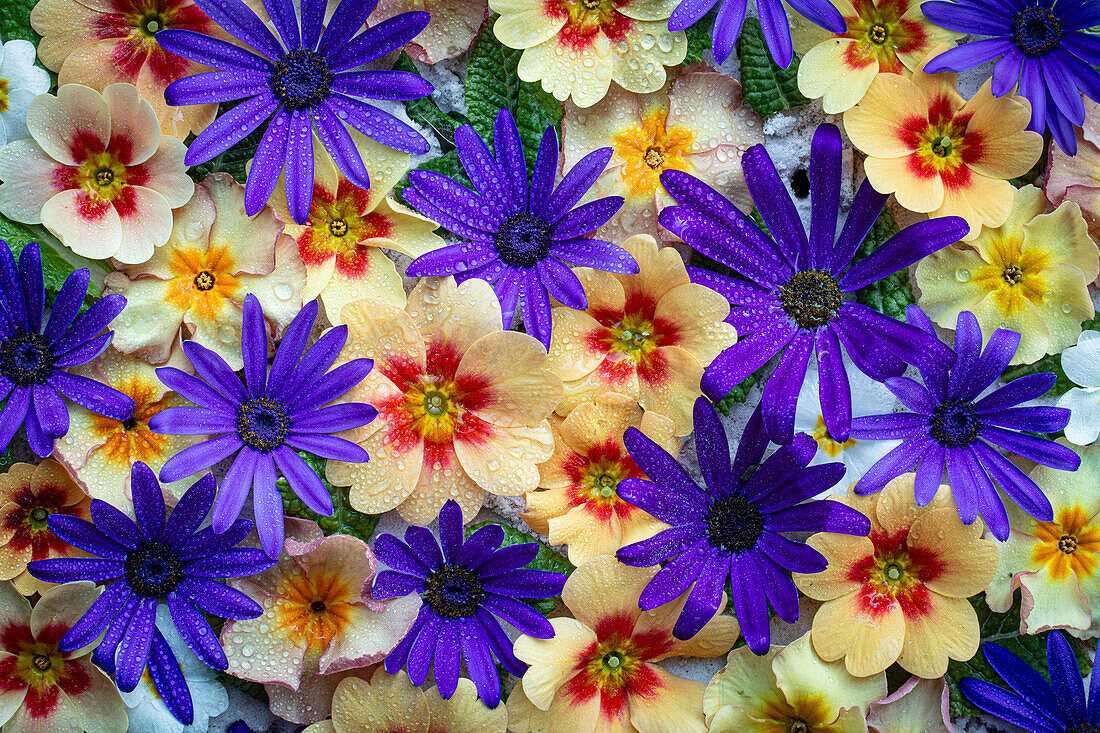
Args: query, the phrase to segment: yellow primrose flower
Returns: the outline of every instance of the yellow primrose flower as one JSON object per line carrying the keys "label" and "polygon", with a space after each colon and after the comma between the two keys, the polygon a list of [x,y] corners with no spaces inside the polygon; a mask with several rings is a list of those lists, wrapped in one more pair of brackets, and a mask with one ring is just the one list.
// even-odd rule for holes
{"label": "yellow primrose flower", "polygon": [[833,34],[806,20],[793,24],[795,48],[803,53],[797,76],[799,92],[811,99],[821,98],[826,114],[839,114],[851,108],[860,101],[878,74],[907,74],[918,68],[922,59],[937,45],[958,39],[960,34],[938,27],[925,19],[918,0],[830,0],[843,16],[847,26],[845,34]]}
{"label": "yellow primrose flower", "polygon": [[1011,214],[1001,227],[986,230],[967,248],[946,247],[921,261],[916,268],[916,280],[922,294],[917,302],[940,327],[952,328],[960,311],[969,310],[976,315],[986,342],[997,328],[1005,328],[1021,333],[1021,343],[1011,364],[1032,363],[1046,354],[1056,354],[1077,343],[1082,321],[1093,317],[1094,311],[1086,285],[1098,275],[1098,248],[1089,235],[1078,205],[1067,201],[1051,213],[1043,214],[1046,201],[1041,191],[1030,185],[1015,191]]}
{"label": "yellow primrose flower", "polygon": [[1022,591],[1021,633],[1034,634],[1057,628],[1083,638],[1096,637],[1100,631],[1100,493],[1100,445],[1077,447],[1060,440],[1082,457],[1080,468],[1074,472],[1059,471],[1040,466],[1033,469],[1030,475],[1050,500],[1054,510],[1054,520],[1050,522],[1037,521],[1012,505],[1008,510],[1012,530],[1007,541],[1000,545],[1000,565],[985,597],[992,610],[1003,614],[1011,607],[1016,587]]}
{"label": "yellow primrose flower", "polygon": [[614,153],[606,169],[586,195],[586,201],[606,196],[623,196],[625,204],[608,223],[596,231],[599,237],[616,243],[633,234],[647,234],[671,242],[678,238],[657,223],[657,214],[672,202],[658,180],[664,170],[681,170],[696,176],[744,209],[752,208],[741,167],[741,155],[754,144],[763,143],[762,122],[744,103],[740,84],[729,76],[709,71],[691,71],[679,74],[666,88],[651,94],[635,94],[614,86],[602,101],[585,110],[567,102],[562,123],[562,139],[565,170],[574,166],[586,155],[601,148],[611,146]]}
{"label": "yellow primrose flower", "polygon": [[508,47],[524,50],[517,69],[520,79],[527,82],[541,81],[543,89],[562,101],[570,97],[577,107],[590,107],[606,95],[612,81],[631,92],[655,92],[666,83],[665,66],[678,66],[686,58],[687,42],[684,31],[668,31],[668,19],[680,0],[489,0],[490,9],[500,15],[493,28],[496,37]]}
{"label": "yellow primrose flower", "polygon": [[886,695],[887,685],[884,671],[861,679],[848,674],[841,662],[826,662],[816,655],[808,633],[785,647],[773,645],[765,655],[757,656],[746,646],[729,652],[726,666],[715,675],[707,686],[703,701],[703,707],[709,733],[772,733],[794,731],[801,733],[866,733],[865,715],[870,704]]}

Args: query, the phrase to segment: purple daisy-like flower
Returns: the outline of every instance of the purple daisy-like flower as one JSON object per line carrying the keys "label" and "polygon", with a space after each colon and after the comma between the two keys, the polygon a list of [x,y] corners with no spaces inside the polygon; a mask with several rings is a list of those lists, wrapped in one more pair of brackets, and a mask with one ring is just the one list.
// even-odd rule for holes
{"label": "purple daisy-like flower", "polygon": [[698,633],[720,608],[727,577],[731,582],[733,606],[747,644],[757,654],[767,653],[770,643],[768,604],[790,624],[798,618],[798,592],[788,572],[815,573],[824,570],[828,561],[811,547],[783,536],[783,532],[813,533],[823,531],[867,536],[871,523],[862,513],[832,500],[808,500],[835,485],[844,475],[843,463],[808,466],[818,447],[812,436],[801,433],[760,463],[769,444],[758,407],[745,429],[731,465],[726,431],[710,403],[702,396],[694,404],[695,442],[705,486],[701,488],[674,458],[633,426],[623,436],[628,452],[650,480],[625,479],[618,486],[619,497],[671,526],[653,537],[618,550],[617,558],[625,564],[643,568],[665,563],[640,596],[639,607],[648,611],[676,599],[690,588],[690,594],[672,632],[677,639],[688,639]]}
{"label": "purple daisy-like flower", "polygon": [[261,615],[262,609],[253,599],[216,579],[251,575],[269,569],[275,563],[257,549],[234,547],[251,531],[251,521],[239,518],[225,533],[215,534],[212,528],[199,529],[214,501],[216,486],[212,475],[202,477],[185,492],[166,520],[163,493],[150,467],[137,461],[131,475],[136,522],[106,502],[94,498],[90,506],[91,522],[58,513],[47,518],[50,529],[61,539],[95,557],[36,560],[28,563],[28,569],[35,578],[53,583],[110,581],[104,591],[61,640],[60,647],[70,652],[101,640],[93,655],[93,662],[114,675],[119,689],[128,692],[134,690],[147,666],[170,712],[187,726],[193,722],[192,699],[178,662],[155,622],[158,603],[166,603],[173,623],[187,645],[208,667],[226,670],[227,658],[203,613],[233,619],[250,619]]}
{"label": "purple daisy-like flower", "polygon": [[[791,32],[783,0],[758,0],[756,6],[762,31],[770,54],[778,66],[785,68],[791,64],[794,54]],[[748,0],[722,0],[712,30],[712,53],[717,63],[722,64],[732,55],[746,16]],[[847,26],[842,15],[829,0],[787,0],[791,6],[811,22],[835,33],[845,33]],[[695,24],[716,4],[717,0],[681,0],[669,19],[669,31],[681,31]]]}
{"label": "purple daisy-like flower", "polygon": [[120,420],[132,417],[134,404],[131,398],[104,384],[64,370],[92,361],[109,347],[114,331],[103,331],[123,309],[127,301],[120,295],[109,295],[91,305],[84,314],[78,315],[88,289],[90,274],[86,268],[70,274],[63,284],[47,319],[44,315],[46,303],[41,254],[37,243],[28,244],[21,252],[18,265],[5,241],[0,241],[0,400],[8,398],[0,414],[0,451],[6,449],[19,427],[24,426],[30,448],[37,456],[46,457],[52,453],[55,439],[65,435],[69,428],[69,415],[63,396],[93,412]]}
{"label": "purple daisy-like flower", "polygon": [[918,365],[951,359],[951,350],[924,331],[843,297],[961,239],[969,228],[959,216],[929,219],[902,230],[869,256],[852,265],[852,259],[888,199],[874,190],[866,179],[858,191],[838,238],[835,234],[840,198],[842,143],[837,127],[826,124],[819,126],[813,138],[809,171],[813,207],[809,239],[796,209],[763,145],[752,146],[744,155],[742,163],[750,193],[772,236],[763,233],[753,221],[715,190],[685,172],[670,170],[660,175],[664,188],[679,205],[664,208],[658,221],[696,249],[744,277],[734,278],[690,266],[691,280],[719,292],[734,306],[726,320],[737,328],[739,341],[714,359],[703,375],[701,390],[715,402],[781,351],[781,359],[765,386],[762,401],[764,421],[771,440],[783,444],[792,442],[798,394],[812,355],[816,354],[823,416],[830,436],[839,443],[848,440],[852,413],[850,385],[844,366],[842,346],[859,369],[877,381],[902,374],[906,363]]}
{"label": "purple daisy-like flower", "polygon": [[302,0],[300,23],[292,0],[264,0],[278,39],[242,0],[196,0],[196,4],[235,39],[253,48],[257,53],[220,39],[184,29],[164,29],[155,36],[158,44],[173,53],[217,70],[179,79],[165,89],[165,99],[173,107],[246,99],[217,118],[188,146],[185,161],[191,167],[223,153],[274,115],[258,146],[246,185],[246,213],[255,215],[270,197],[285,165],[287,207],[298,224],[307,220],[313,191],[313,132],[320,139],[345,177],[359,188],[370,188],[369,175],[345,123],[385,146],[416,154],[426,153],[431,146],[413,127],[361,99],[408,100],[425,97],[433,91],[432,85],[414,73],[389,70],[356,70],[361,66],[403,46],[417,36],[429,22],[428,12],[401,13],[359,33],[377,1],[344,0],[323,29],[326,0]]}
{"label": "purple daisy-like flower", "polygon": [[1100,729],[1100,673],[1093,671],[1087,701],[1078,663],[1072,648],[1060,631],[1051,631],[1047,638],[1047,660],[1049,683],[1024,660],[993,642],[982,645],[984,656],[994,670],[1008,685],[1008,690],[981,679],[963,677],[960,681],[960,689],[972,704],[986,712],[1032,733],[1094,733]]}
{"label": "purple daisy-like flower", "polygon": [[1100,3],[1093,0],[957,0],[953,2],[936,0],[922,4],[921,9],[928,20],[947,29],[962,33],[989,36],[985,39],[964,44],[938,55],[924,67],[927,73],[961,72],[997,58],[992,77],[992,94],[1003,96],[1019,86],[1019,94],[1031,101],[1032,115],[1028,129],[1041,133],[1048,127],[1062,150],[1071,155],[1076,154],[1076,138],[1073,127],[1082,125],[1085,115],[1081,94],[1100,102],[1100,75],[1094,66],[1100,63],[1100,38],[1082,31],[1100,23]]}
{"label": "purple daisy-like flower", "polygon": [[561,595],[566,577],[559,573],[524,568],[538,553],[537,543],[501,546],[505,531],[496,523],[479,528],[464,540],[462,511],[457,503],[450,499],[439,512],[439,541],[424,527],[411,526],[406,530],[404,543],[392,534],[380,534],[374,545],[375,556],[392,569],[379,572],[374,579],[371,596],[380,600],[418,593],[424,602],[409,632],[385,659],[385,669],[390,675],[405,667],[413,685],[422,685],[433,666],[437,687],[444,700],[454,696],[463,662],[483,702],[492,709],[500,703],[500,683],[494,657],[512,674],[522,676],[527,666],[514,655],[512,642],[497,620],[503,619],[521,633],[546,640],[555,634],[547,618],[521,599],[540,599]]}
{"label": "purple daisy-like flower", "polygon": [[199,407],[181,406],[160,411],[150,421],[150,429],[161,434],[215,436],[181,451],[167,461],[160,471],[161,481],[176,481],[237,454],[226,474],[214,505],[212,521],[215,532],[226,532],[236,521],[252,487],[257,530],[263,549],[272,559],[281,553],[284,537],[282,502],[276,482],[279,471],[308,508],[324,517],[333,513],[332,499],[319,477],[295,450],[341,461],[361,463],[369,459],[363,447],[330,434],[360,427],[376,418],[376,408],[360,402],[325,406],[345,394],[364,378],[374,365],[371,359],[354,359],[328,372],[347,340],[347,326],[331,328],[307,351],[305,347],[318,312],[317,300],[308,302],[290,324],[268,371],[268,345],[262,308],[254,295],[247,295],[243,311],[242,344],[245,384],[218,354],[190,340],[182,346],[198,376],[168,366],[156,370],[161,382]]}
{"label": "purple daisy-like flower", "polygon": [[[965,310],[957,318],[954,351],[958,356],[919,367],[924,384],[905,376],[885,380],[886,387],[911,411],[855,418],[850,435],[857,439],[902,440],[901,444],[873,465],[856,484],[855,493],[865,495],[879,491],[893,478],[916,469],[915,494],[918,506],[928,505],[941,484],[945,468],[961,521],[970,525],[979,513],[997,539],[1007,540],[1011,526],[997,488],[1030,515],[1044,522],[1053,520],[1053,506],[1034,481],[992,446],[997,446],[1036,463],[1061,470],[1074,471],[1080,466],[1080,456],[1070,449],[1047,439],[1027,435],[1020,431],[1048,433],[1064,429],[1071,415],[1067,408],[1022,404],[1046,393],[1055,382],[1055,374],[1044,373],[1022,377],[981,396],[998,378],[1016,353],[1021,334],[997,328],[983,352],[981,330],[975,315]],[[907,307],[907,319],[931,335],[936,331],[925,313],[916,306]]]}
{"label": "purple daisy-like flower", "polygon": [[604,170],[612,155],[611,147],[590,152],[569,171],[555,189],[559,150],[556,130],[549,126],[542,137],[529,186],[518,126],[507,108],[496,116],[494,135],[495,157],[469,124],[456,130],[455,141],[460,160],[476,192],[439,173],[426,170],[409,171],[410,187],[403,192],[407,203],[467,241],[421,255],[407,267],[410,277],[454,275],[459,282],[476,276],[491,283],[500,301],[504,328],[510,328],[518,302],[527,332],[549,347],[552,327],[549,295],[570,308],[586,310],[588,301],[580,281],[565,262],[617,273],[637,274],[638,264],[625,250],[614,244],[587,236],[611,219],[625,201],[620,196],[604,197],[574,208]]}

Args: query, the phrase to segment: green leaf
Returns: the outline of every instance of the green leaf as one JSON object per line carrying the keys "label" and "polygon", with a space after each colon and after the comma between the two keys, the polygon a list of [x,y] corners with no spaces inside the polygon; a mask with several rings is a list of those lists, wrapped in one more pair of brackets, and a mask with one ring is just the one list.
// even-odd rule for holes
{"label": "green leaf", "polygon": [[9,445],[0,456],[0,472],[5,472],[16,462]]}
{"label": "green leaf", "polygon": [[282,497],[284,514],[317,522],[325,535],[345,534],[357,537],[365,541],[371,537],[379,520],[379,516],[360,513],[351,507],[348,496],[349,489],[345,487],[336,487],[329,483],[325,477],[325,459],[300,450],[299,454],[320,478],[322,483],[332,498],[334,509],[333,514],[327,517],[321,516],[310,510],[294,492],[285,478],[281,477],[276,481]]}
{"label": "green leaf", "polygon": [[[857,291],[856,296],[857,302],[899,320],[904,320],[905,307],[914,303],[907,269],[903,269]],[[870,255],[900,230],[889,210],[883,210],[857,251],[854,261],[858,261]]]}
{"label": "green leaf", "polygon": [[751,374],[730,390],[725,397],[714,404],[715,408],[724,415],[728,416],[730,411],[735,404],[742,403],[746,401],[753,386],[760,380],[762,376],[769,367],[766,365],[759,370]]}
{"label": "green leaf", "polygon": [[789,67],[782,69],[773,61],[765,43],[758,19],[747,17],[744,23],[738,43],[743,87],[745,100],[761,118],[766,118],[782,110],[808,103],[808,99],[799,92],[797,86],[798,56],[794,57]]}
{"label": "green leaf", "polygon": [[269,698],[263,685],[259,683],[239,678],[234,676],[223,670],[215,670],[215,674],[219,682],[226,687],[231,687],[241,691],[260,702],[266,707],[269,703]]}
{"label": "green leaf", "polygon": [[547,128],[553,127],[557,130],[560,142],[560,126],[563,116],[563,106],[551,95],[543,91],[541,86],[521,82],[517,104],[514,113],[523,147],[524,156],[529,176],[533,172],[538,150],[543,136]]}
{"label": "green leaf", "polygon": [[[1020,658],[1049,681],[1046,658],[1047,633],[1028,635],[1020,634],[1020,599],[1017,593],[1012,607],[1003,615],[990,611],[983,594],[969,599],[977,614],[981,644],[995,642]],[[950,711],[957,716],[968,717],[981,713],[962,696],[958,681],[967,677],[980,679],[1004,687],[1004,683],[985,659],[984,654],[980,651],[967,662],[949,661],[946,679],[950,694]],[[1083,644],[1070,636],[1066,636],[1074,650],[1082,676],[1086,676],[1092,667]]]}
{"label": "green leaf", "polygon": [[38,0],[3,0],[0,4],[0,39],[4,42],[15,39],[27,40],[37,45],[41,37],[31,27],[29,18],[31,11],[36,4]]}
{"label": "green leaf", "polygon": [[706,63],[703,56],[705,52],[712,48],[712,39],[709,30],[713,25],[716,14],[713,10],[685,30],[688,44],[687,54],[683,63],[685,66],[702,63]]}
{"label": "green leaf", "polygon": [[[535,543],[539,545],[538,554],[525,568],[555,572],[568,576],[576,569],[569,560],[555,552],[547,545],[533,536],[507,525],[500,524],[505,534],[502,546],[521,544]],[[523,599],[541,613],[547,615],[555,610],[561,596],[552,598],[540,599]],[[467,538],[475,531],[484,526],[498,523],[486,521],[469,526],[465,533]]]}
{"label": "green leaf", "polygon": [[[13,255],[18,258],[25,246],[33,242],[39,243],[42,262],[45,289],[49,292],[55,294],[59,291],[66,278],[79,267],[64,257],[54,246],[57,239],[38,228],[33,229],[0,216],[0,239],[6,242]],[[93,276],[90,280],[86,300],[93,301],[99,298],[102,293],[100,279]],[[84,259],[69,252],[69,256],[78,261]],[[94,267],[94,263],[88,262],[87,265]],[[63,246],[58,241],[57,246]]]}
{"label": "green leaf", "polygon": [[[433,130],[440,141],[444,151],[454,147],[454,133],[460,125],[465,124],[467,120],[462,115],[455,113],[446,113],[441,110],[431,96],[419,99],[406,101],[406,110],[411,119]],[[394,66],[395,70],[419,74],[419,70],[408,56],[403,51]]]}

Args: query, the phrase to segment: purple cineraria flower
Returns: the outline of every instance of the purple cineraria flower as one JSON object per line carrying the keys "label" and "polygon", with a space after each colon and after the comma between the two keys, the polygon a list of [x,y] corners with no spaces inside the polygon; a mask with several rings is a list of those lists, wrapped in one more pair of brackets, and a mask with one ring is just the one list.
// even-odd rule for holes
{"label": "purple cineraria flower", "polygon": [[224,534],[215,534],[212,528],[199,529],[214,501],[216,485],[212,475],[202,477],[185,492],[166,520],[163,493],[150,467],[137,461],[131,475],[136,522],[106,502],[93,498],[90,508],[92,522],[56,513],[48,518],[49,528],[62,540],[93,555],[89,558],[62,558],[28,562],[28,569],[35,578],[53,583],[112,581],[62,639],[59,646],[66,651],[80,649],[101,639],[92,660],[115,676],[118,687],[127,692],[134,690],[147,666],[165,703],[176,718],[187,726],[194,720],[190,694],[176,658],[155,623],[158,603],[166,603],[173,623],[188,647],[209,667],[225,670],[228,660],[203,613],[233,619],[252,619],[262,614],[262,608],[251,598],[216,579],[253,575],[275,565],[258,549],[234,547],[251,531],[251,521],[239,518]]}
{"label": "purple cineraria flower", "polygon": [[734,307],[726,320],[737,328],[739,340],[710,363],[702,379],[702,391],[716,402],[780,351],[782,356],[764,388],[762,401],[765,426],[772,441],[783,444],[792,442],[798,394],[812,355],[817,356],[822,412],[830,436],[839,443],[848,440],[852,410],[851,392],[842,354],[842,346],[859,369],[877,381],[902,374],[906,363],[918,365],[951,358],[951,350],[921,330],[843,297],[957,241],[969,231],[965,220],[955,216],[921,221],[899,232],[871,255],[853,265],[852,259],[888,198],[863,181],[838,238],[835,234],[840,196],[842,146],[838,128],[827,124],[818,127],[812,142],[810,178],[813,205],[809,239],[793,203],[764,147],[756,144],[745,153],[742,162],[749,191],[772,237],[717,192],[688,173],[670,170],[661,175],[662,186],[679,205],[666,208],[659,215],[660,223],[699,251],[729,267],[744,278],[729,277],[698,268],[689,268],[691,279],[724,295]]}
{"label": "purple cineraria flower", "polygon": [[[881,490],[892,478],[916,469],[915,494],[918,506],[929,503],[941,484],[945,468],[961,521],[970,525],[979,513],[995,536],[1004,542],[1010,531],[1009,521],[997,488],[1030,515],[1045,522],[1053,519],[1053,506],[1034,481],[994,448],[993,444],[1036,463],[1061,470],[1074,471],[1080,466],[1080,456],[1070,449],[1047,439],[1027,435],[1019,431],[1047,433],[1064,429],[1071,415],[1067,408],[1022,404],[1046,393],[1055,382],[1055,374],[1038,374],[1022,377],[981,396],[995,382],[1015,355],[1021,336],[1015,332],[997,328],[983,352],[981,329],[975,316],[967,310],[958,315],[955,337],[955,357],[919,367],[924,384],[905,376],[886,379],[885,386],[911,411],[855,418],[850,435],[858,439],[891,439],[904,441],[873,465],[855,485],[856,494],[867,495]],[[930,319],[917,307],[909,305],[906,318],[930,334],[936,334]]]}
{"label": "purple cineraria flower", "polygon": [[1010,689],[1005,689],[982,679],[964,678],[960,680],[960,688],[967,699],[981,710],[1032,733],[1097,733],[1100,729],[1100,673],[1094,669],[1087,699],[1077,660],[1072,648],[1060,631],[1051,631],[1047,638],[1047,660],[1049,683],[1025,661],[992,641],[982,646],[985,658]]}
{"label": "purple cineraria flower", "polygon": [[533,560],[539,548],[536,543],[501,546],[505,531],[495,523],[480,528],[464,541],[462,511],[457,503],[450,499],[439,512],[439,542],[427,528],[413,526],[406,530],[404,543],[392,534],[380,534],[374,545],[375,556],[392,569],[379,572],[374,579],[371,596],[380,600],[418,593],[424,602],[409,632],[385,659],[385,670],[392,674],[405,667],[414,686],[422,685],[433,665],[437,688],[445,700],[456,692],[462,662],[484,703],[492,709],[500,703],[500,683],[494,657],[512,674],[522,676],[527,666],[515,657],[512,643],[497,619],[503,619],[522,634],[548,640],[555,632],[547,619],[521,599],[540,599],[561,595],[566,577],[560,573],[522,568]]}
{"label": "purple cineraria flower", "polygon": [[96,302],[83,315],[78,315],[86,294],[90,277],[88,269],[76,270],[64,281],[47,320],[44,316],[46,301],[40,249],[37,243],[28,244],[23,250],[17,263],[6,243],[0,239],[0,399],[8,398],[0,414],[0,451],[6,449],[19,427],[24,426],[30,448],[38,457],[52,454],[55,439],[65,435],[69,428],[69,413],[62,396],[92,411],[120,421],[132,417],[134,404],[131,398],[108,386],[87,377],[69,373],[65,369],[90,362],[108,348],[114,332],[104,330],[123,309],[127,300],[121,295],[109,295]]}
{"label": "purple cineraria flower", "polygon": [[569,171],[555,190],[554,183],[558,168],[558,137],[553,127],[546,128],[538,153],[529,185],[518,126],[506,108],[496,115],[494,135],[495,157],[469,124],[461,126],[454,137],[461,162],[476,192],[437,172],[422,170],[409,171],[410,186],[403,194],[407,202],[433,220],[468,241],[436,250],[414,259],[407,271],[410,276],[454,276],[460,282],[475,276],[491,283],[500,301],[504,328],[510,329],[518,301],[527,331],[549,348],[552,327],[549,295],[566,306],[581,310],[587,309],[587,299],[580,281],[565,262],[618,273],[637,274],[638,264],[623,248],[606,241],[590,238],[590,234],[610,220],[623,204],[623,197],[604,197],[574,208],[605,169],[613,151],[608,147],[589,153]]}
{"label": "purple cineraria flower", "polygon": [[269,557],[277,557],[283,548],[284,528],[281,497],[276,485],[277,471],[283,473],[292,489],[311,510],[327,517],[334,510],[331,497],[316,473],[295,450],[303,450],[325,458],[358,463],[368,460],[366,450],[347,440],[330,434],[367,425],[378,415],[374,407],[360,402],[323,406],[345,394],[365,377],[374,364],[369,358],[354,359],[326,373],[339,355],[347,339],[347,326],[332,328],[303,354],[318,311],[317,301],[308,302],[291,323],[268,370],[268,344],[262,308],[253,294],[245,298],[242,337],[245,384],[219,355],[190,340],[182,345],[198,376],[168,366],[156,371],[163,384],[199,406],[167,408],[150,419],[150,429],[162,434],[215,436],[181,451],[166,462],[160,473],[161,481],[175,481],[237,454],[222,482],[214,507],[212,521],[215,532],[225,532],[236,520],[252,487],[257,530],[262,546]]}
{"label": "purple cineraria flower", "polygon": [[665,563],[640,596],[639,607],[649,611],[673,600],[692,589],[672,632],[682,640],[696,635],[723,604],[723,585],[730,579],[734,609],[747,643],[756,655],[766,653],[770,644],[768,604],[790,624],[798,618],[798,592],[788,572],[815,573],[826,569],[827,559],[811,547],[784,537],[781,532],[813,533],[823,531],[867,536],[871,523],[862,513],[832,500],[807,500],[834,486],[844,475],[843,463],[808,466],[818,447],[813,437],[802,433],[761,462],[768,444],[758,406],[745,429],[732,464],[725,430],[710,403],[702,396],[694,404],[695,441],[705,486],[700,487],[673,457],[638,430],[630,427],[624,435],[625,447],[650,480],[627,479],[619,483],[618,496],[672,526],[649,539],[621,548],[616,555],[622,563],[643,568]]}
{"label": "purple cineraria flower", "polygon": [[225,151],[274,115],[261,140],[247,179],[245,201],[247,214],[254,216],[270,197],[284,167],[288,208],[297,223],[303,223],[309,213],[314,181],[313,132],[321,140],[346,178],[361,189],[370,188],[369,175],[345,123],[385,146],[420,155],[429,151],[429,144],[415,129],[361,99],[410,100],[428,96],[434,87],[416,74],[390,70],[356,70],[361,66],[403,46],[419,34],[430,20],[427,12],[403,12],[360,33],[377,0],[344,0],[322,31],[327,4],[324,0],[302,0],[300,23],[292,0],[263,0],[277,37],[242,0],[196,0],[196,4],[230,35],[258,53],[221,39],[182,29],[164,29],[156,35],[157,43],[171,52],[217,70],[175,80],[164,92],[168,104],[178,106],[246,99],[222,114],[191,142],[185,159],[188,166],[206,162]]}
{"label": "purple cineraria flower", "polygon": [[[784,69],[790,65],[794,55],[792,37],[783,0],[758,0],[756,4],[761,27],[769,52],[776,63]],[[746,14],[748,0],[722,0],[712,31],[712,52],[717,63],[722,64],[733,54]],[[845,33],[847,26],[842,15],[829,0],[788,0],[789,4],[808,20],[834,33]],[[716,4],[716,0],[681,0],[669,19],[669,31],[680,31],[694,25]]]}
{"label": "purple cineraria flower", "polygon": [[992,79],[992,94],[1003,96],[1019,86],[1019,94],[1030,101],[1032,113],[1029,129],[1041,133],[1049,127],[1060,148],[1070,155],[1076,154],[1076,137],[1072,126],[1083,124],[1085,113],[1081,93],[1100,102],[1100,76],[1094,66],[1100,63],[1100,39],[1082,30],[1100,23],[1100,3],[1093,0],[959,0],[955,2],[938,0],[921,5],[922,11],[931,22],[953,31],[990,37],[961,45],[938,55],[924,67],[928,73],[965,71],[997,58]]}

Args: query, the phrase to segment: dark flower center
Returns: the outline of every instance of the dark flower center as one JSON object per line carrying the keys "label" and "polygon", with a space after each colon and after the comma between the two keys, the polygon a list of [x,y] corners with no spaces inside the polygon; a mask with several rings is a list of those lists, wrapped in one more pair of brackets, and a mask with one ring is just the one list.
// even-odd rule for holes
{"label": "dark flower center", "polygon": [[203,270],[194,277],[193,282],[196,288],[201,291],[209,291],[215,286],[216,278],[214,274],[206,270]]}
{"label": "dark flower center", "polygon": [[278,401],[265,397],[252,399],[238,406],[236,425],[238,435],[245,444],[260,452],[270,452],[281,446],[290,431],[291,420],[285,405]]}
{"label": "dark flower center", "polygon": [[1034,57],[1044,56],[1059,47],[1063,31],[1057,17],[1051,8],[1034,5],[1018,11],[1013,24],[1012,41],[1024,54]]}
{"label": "dark flower center", "polygon": [[150,38],[154,37],[156,33],[165,28],[165,21],[163,17],[156,13],[148,13],[141,18],[138,25],[138,29],[141,34]]}
{"label": "dark flower center", "polygon": [[297,49],[286,54],[275,66],[269,81],[269,86],[284,108],[292,111],[312,108],[328,97],[334,75],[320,52]]}
{"label": "dark flower center", "polygon": [[96,170],[94,175],[96,184],[101,187],[105,187],[111,185],[115,179],[114,171],[107,167],[103,167]]}
{"label": "dark flower center", "polygon": [[961,400],[952,400],[941,404],[936,409],[931,418],[931,434],[933,438],[946,447],[966,447],[976,439],[980,432],[981,425],[976,408],[969,402]]}
{"label": "dark flower center", "polygon": [[825,325],[836,316],[842,304],[842,295],[837,281],[825,271],[817,269],[797,271],[780,291],[780,300],[787,315],[801,327],[810,329]]}
{"label": "dark flower center", "polygon": [[454,619],[472,616],[484,603],[486,596],[481,579],[476,573],[461,565],[446,564],[430,574],[427,580],[427,587],[423,597],[425,603],[438,615],[445,618]]}
{"label": "dark flower center", "polygon": [[122,426],[125,431],[132,431],[137,428],[138,424],[137,420],[133,417],[128,418],[122,422]]}
{"label": "dark flower center", "polygon": [[809,733],[810,729],[808,724],[801,719],[796,719],[791,721],[788,727],[788,733]]}
{"label": "dark flower center", "polygon": [[44,522],[48,519],[49,511],[42,507],[35,507],[30,513],[30,518],[34,521],[39,523]]}
{"label": "dark flower center", "polygon": [[506,264],[513,267],[532,267],[547,256],[551,242],[549,226],[542,220],[526,212],[520,212],[507,217],[494,239],[494,244],[501,259]]}
{"label": "dark flower center", "polygon": [[33,668],[40,673],[44,673],[50,670],[52,666],[52,662],[48,656],[41,654],[33,656],[31,663]]}
{"label": "dark flower center", "polygon": [[177,589],[179,582],[184,579],[183,563],[177,550],[166,543],[146,540],[128,554],[125,563],[126,578],[133,589],[139,596],[150,598],[163,598],[169,593]]}
{"label": "dark flower center", "polygon": [[954,142],[951,137],[946,135],[932,143],[931,149],[934,155],[941,158],[945,158],[951,155],[954,147]]}
{"label": "dark flower center", "polygon": [[322,613],[327,609],[326,605],[324,601],[318,600],[314,600],[310,605],[311,611],[318,614]]}
{"label": "dark flower center", "polygon": [[343,237],[347,235],[349,229],[347,223],[344,219],[333,219],[329,225],[330,233],[336,237]]}
{"label": "dark flower center", "polygon": [[1078,542],[1075,536],[1063,535],[1059,540],[1058,547],[1061,552],[1068,555],[1074,553],[1078,548]]}
{"label": "dark flower center", "polygon": [[706,519],[709,540],[712,546],[734,553],[746,551],[755,546],[764,529],[764,519],[757,506],[742,495],[734,494],[717,500],[711,506]]}
{"label": "dark flower center", "polygon": [[1022,279],[1024,275],[1023,271],[1018,266],[1009,266],[1002,272],[1003,279],[1008,283],[1012,285],[1018,284]]}
{"label": "dark flower center", "polygon": [[658,168],[664,163],[664,157],[661,149],[654,147],[650,147],[646,152],[643,159],[647,166],[654,170]]}
{"label": "dark flower center", "polygon": [[52,347],[42,335],[21,330],[16,335],[0,344],[0,372],[17,386],[26,387],[35,384],[45,384],[53,369],[54,354]]}
{"label": "dark flower center", "polygon": [[606,671],[613,674],[621,670],[624,662],[624,655],[616,651],[612,651],[605,654],[601,659],[601,663]]}
{"label": "dark flower center", "polygon": [[872,43],[880,45],[884,44],[888,38],[888,31],[886,27],[880,24],[875,24],[869,29],[868,36]]}

